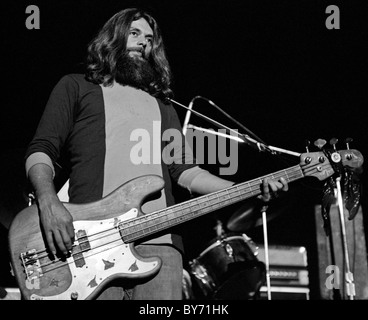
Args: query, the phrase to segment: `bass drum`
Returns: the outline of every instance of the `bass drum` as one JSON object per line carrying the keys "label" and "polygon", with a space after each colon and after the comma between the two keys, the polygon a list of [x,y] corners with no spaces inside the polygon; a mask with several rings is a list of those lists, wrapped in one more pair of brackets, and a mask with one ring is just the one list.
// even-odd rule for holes
{"label": "bass drum", "polygon": [[252,240],[246,234],[226,234],[212,240],[207,248],[196,258],[189,262],[190,268],[190,272],[199,288],[199,293],[195,294],[199,299],[222,300],[249,300],[257,298],[261,287],[265,282],[266,276],[266,269],[264,263],[257,260],[258,249]]}

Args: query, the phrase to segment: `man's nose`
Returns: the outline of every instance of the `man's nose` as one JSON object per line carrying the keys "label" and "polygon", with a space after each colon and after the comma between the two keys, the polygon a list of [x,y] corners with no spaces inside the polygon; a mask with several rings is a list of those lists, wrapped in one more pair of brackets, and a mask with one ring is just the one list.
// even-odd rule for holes
{"label": "man's nose", "polygon": [[140,36],[138,40],[137,44],[143,47],[144,49],[147,45],[147,40],[144,36]]}

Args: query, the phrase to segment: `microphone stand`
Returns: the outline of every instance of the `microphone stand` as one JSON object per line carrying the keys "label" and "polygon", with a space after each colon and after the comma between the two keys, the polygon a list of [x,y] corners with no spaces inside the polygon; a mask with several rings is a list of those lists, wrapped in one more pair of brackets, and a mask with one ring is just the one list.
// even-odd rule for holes
{"label": "microphone stand", "polygon": [[[189,108],[169,98],[170,101],[188,110],[184,123],[183,130],[183,134],[185,135],[188,127],[220,136],[224,136],[239,142],[244,142],[260,151],[266,151],[275,154],[280,152],[299,157],[302,154],[295,152],[267,145],[253,133],[229,115],[210,100],[197,95],[190,103]],[[205,99],[210,104],[223,113],[224,115],[257,138],[258,140],[252,138],[246,134],[242,134],[237,131],[230,128],[192,109],[194,100],[199,98]],[[266,275],[267,293],[267,299],[271,301],[271,291],[269,263],[267,221],[266,212],[269,206],[265,205],[261,208],[263,225],[264,247]],[[220,128],[226,129],[236,134],[236,137],[222,133],[192,125],[189,124],[190,111]]]}
{"label": "microphone stand", "polygon": [[263,232],[264,240],[264,251],[265,259],[266,277],[267,297],[268,300],[271,300],[271,293],[270,274],[269,261],[268,242],[267,220],[266,213],[268,207],[267,205],[263,205],[261,209],[262,215]]}
{"label": "microphone stand", "polygon": [[340,219],[342,236],[343,254],[343,264],[345,263],[346,267],[345,280],[346,281],[347,295],[349,296],[350,300],[354,300],[355,293],[355,289],[354,280],[353,274],[350,269],[349,255],[348,251],[347,238],[345,226],[345,220],[342,195],[341,188],[340,180],[341,182],[341,177],[337,177],[336,179],[337,195],[337,199],[339,210]]}

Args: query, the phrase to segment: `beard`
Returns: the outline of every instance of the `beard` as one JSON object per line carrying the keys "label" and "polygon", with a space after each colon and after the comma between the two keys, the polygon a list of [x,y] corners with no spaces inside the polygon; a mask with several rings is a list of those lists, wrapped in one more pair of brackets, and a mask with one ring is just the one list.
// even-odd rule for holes
{"label": "beard", "polygon": [[153,91],[154,86],[157,82],[158,76],[157,74],[150,64],[148,60],[142,58],[137,56],[130,57],[127,50],[126,52],[120,55],[117,60],[117,65],[115,78],[116,82],[122,85],[126,85],[149,92]]}

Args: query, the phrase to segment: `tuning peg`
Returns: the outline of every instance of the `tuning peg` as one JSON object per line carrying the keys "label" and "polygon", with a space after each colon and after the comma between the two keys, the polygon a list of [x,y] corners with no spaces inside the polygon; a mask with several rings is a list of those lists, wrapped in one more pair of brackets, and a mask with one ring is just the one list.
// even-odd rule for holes
{"label": "tuning peg", "polygon": [[305,146],[307,153],[309,153],[309,149],[310,141],[309,140],[305,140]]}
{"label": "tuning peg", "polygon": [[336,145],[338,141],[338,139],[336,138],[332,138],[330,141],[330,145],[332,145],[334,150],[336,151]]}
{"label": "tuning peg", "polygon": [[346,138],[345,141],[348,151],[349,149],[349,144],[354,140],[351,138]]}
{"label": "tuning peg", "polygon": [[327,143],[326,140],[322,139],[317,139],[314,143],[314,145],[318,147],[320,149],[322,149],[325,144]]}

